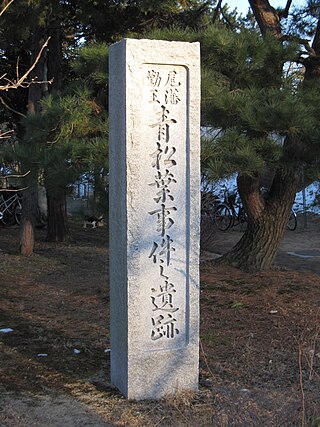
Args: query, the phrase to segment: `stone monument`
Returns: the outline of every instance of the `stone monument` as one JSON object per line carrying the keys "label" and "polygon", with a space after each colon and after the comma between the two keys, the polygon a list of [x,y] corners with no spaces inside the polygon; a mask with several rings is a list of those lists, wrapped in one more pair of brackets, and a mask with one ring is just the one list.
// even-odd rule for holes
{"label": "stone monument", "polygon": [[111,46],[109,74],[110,142],[109,160],[110,166],[110,267],[111,339],[111,382],[129,399],[155,399],[189,390],[197,390],[198,383],[199,333],[199,233],[200,211],[200,52],[199,43],[171,42],[166,41],[125,39]]}

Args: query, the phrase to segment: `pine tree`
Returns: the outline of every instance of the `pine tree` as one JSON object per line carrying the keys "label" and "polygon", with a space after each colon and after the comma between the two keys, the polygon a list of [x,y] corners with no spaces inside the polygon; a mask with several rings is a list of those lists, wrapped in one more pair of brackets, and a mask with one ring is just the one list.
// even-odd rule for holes
{"label": "pine tree", "polygon": [[[70,190],[70,185],[80,177],[82,173],[92,170],[97,158],[106,169],[106,156],[102,158],[103,153],[107,152],[107,113],[98,104],[88,89],[73,87],[70,92],[60,96],[50,95],[41,101],[41,112],[27,118],[27,125],[26,144],[20,148],[20,157],[28,157],[30,153],[23,148],[32,146],[34,150],[33,155],[33,161],[38,163],[38,168],[44,171],[43,177],[48,199],[48,215],[56,215],[55,218],[48,219],[47,241],[65,241],[68,237],[66,206],[66,197]],[[54,205],[50,210],[50,204]]]}
{"label": "pine tree", "polygon": [[[276,10],[272,8],[267,0],[249,0],[265,43],[269,39],[280,52],[285,52],[287,47],[296,49],[295,60],[303,64],[305,68],[304,76],[302,81],[295,79],[289,83],[289,91],[287,90],[288,80],[283,83],[283,69],[285,62],[288,58],[283,54],[271,56],[266,70],[272,70],[274,92],[274,96],[270,101],[267,96],[261,98],[262,105],[266,106],[265,117],[266,122],[274,116],[278,116],[277,125],[286,124],[284,129],[269,129],[269,131],[276,131],[283,135],[284,139],[280,154],[276,163],[266,162],[266,166],[271,167],[274,172],[272,182],[266,199],[261,191],[261,173],[258,169],[252,173],[238,173],[238,188],[249,219],[247,230],[241,239],[233,249],[221,259],[221,263],[227,263],[248,270],[260,270],[269,268],[272,264],[285,230],[295,195],[301,183],[302,170],[312,178],[319,173],[319,114],[317,105],[319,105],[320,47],[320,19],[319,14],[317,26],[314,30],[314,37],[311,48],[300,38],[284,37],[280,23],[282,19],[288,17],[288,10]],[[288,8],[292,2],[287,2]]]}
{"label": "pine tree", "polygon": [[[151,35],[157,38],[166,38],[172,40],[200,41],[203,68],[202,77],[202,124],[220,130],[220,137],[205,143],[203,167],[207,177],[216,178],[238,172],[238,188],[248,216],[248,227],[242,238],[232,250],[218,261],[247,270],[263,270],[271,266],[285,230],[296,191],[301,185],[301,172],[312,181],[319,173],[319,80],[319,22],[315,32],[311,50],[296,32],[283,36],[279,17],[286,17],[287,11],[274,10],[266,0],[251,1],[262,37],[254,26],[240,27],[234,32],[220,24],[198,32],[182,31],[159,31]],[[267,198],[261,188],[266,170],[271,180]],[[306,71],[299,67],[293,72],[289,66],[300,63],[304,65]]]}

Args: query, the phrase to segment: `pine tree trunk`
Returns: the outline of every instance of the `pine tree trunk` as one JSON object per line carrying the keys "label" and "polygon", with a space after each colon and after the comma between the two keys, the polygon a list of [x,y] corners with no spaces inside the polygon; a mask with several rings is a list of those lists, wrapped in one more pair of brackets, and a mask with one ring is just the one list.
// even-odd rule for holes
{"label": "pine tree trunk", "polygon": [[[226,254],[216,261],[219,264],[231,265],[246,271],[260,271],[269,269],[272,265],[287,226],[292,206],[301,174],[301,164],[297,162],[293,165],[287,166],[283,165],[277,170],[271,187],[267,196],[262,195],[259,188],[259,179],[240,175],[238,178],[238,187],[248,218],[248,224],[247,228],[239,242]],[[291,145],[288,140],[287,145]]]}
{"label": "pine tree trunk", "polygon": [[[22,214],[20,226],[20,254],[28,256],[33,252],[35,239],[34,234],[35,221],[37,204],[37,185],[35,175],[33,179],[29,179],[29,189],[24,192],[22,207]],[[34,85],[30,85],[28,93],[28,115],[37,113],[41,110],[40,101],[46,90],[45,85],[36,84]],[[33,63],[45,41],[44,32],[40,27],[37,27],[34,32],[32,43],[32,51],[31,64]],[[43,53],[34,70],[30,74],[30,78],[38,79],[40,81],[45,81],[46,77],[46,65],[45,54]],[[26,164],[21,166],[23,170],[27,169],[31,166]]]}
{"label": "pine tree trunk", "polygon": [[21,255],[29,256],[33,253],[34,245],[34,231],[36,211],[37,199],[37,195],[36,190],[34,186],[30,186],[24,193],[22,205],[22,213],[20,227],[20,239],[19,246]]}
{"label": "pine tree trunk", "polygon": [[225,264],[240,268],[246,271],[255,272],[269,269],[272,265],[285,231],[288,221],[292,204],[292,199],[284,201],[278,209],[274,209],[273,212],[265,212],[257,221],[249,221],[246,231],[238,243],[234,246],[232,250],[218,260],[218,264]]}
{"label": "pine tree trunk", "polygon": [[[62,242],[67,240],[69,236],[67,221],[66,193],[54,187],[54,183],[50,182],[50,170],[45,171],[47,184],[45,184],[47,195],[47,211],[48,218],[47,241],[51,241]],[[50,42],[50,48],[48,54],[48,76],[53,79],[53,83],[50,85],[49,90],[51,94],[59,95],[62,87],[62,58],[61,25],[59,20],[56,15],[58,8],[59,2],[53,0],[54,12],[48,26],[48,33],[51,37]]]}
{"label": "pine tree trunk", "polygon": [[66,194],[62,192],[60,194],[52,193],[47,190],[48,214],[47,232],[47,236],[46,240],[49,241],[62,242],[67,240],[69,236],[69,229],[68,231],[67,217]]}

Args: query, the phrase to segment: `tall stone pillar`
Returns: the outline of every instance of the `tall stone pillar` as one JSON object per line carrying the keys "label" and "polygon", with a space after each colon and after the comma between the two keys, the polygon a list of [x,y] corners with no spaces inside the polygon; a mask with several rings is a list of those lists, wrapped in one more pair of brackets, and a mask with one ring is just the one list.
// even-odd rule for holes
{"label": "tall stone pillar", "polygon": [[199,238],[200,208],[200,54],[199,43],[193,43],[126,39],[110,47],[110,151],[109,155],[110,171],[110,294],[111,304],[111,382],[129,399],[157,399],[167,395],[197,389],[198,385],[199,331]]}

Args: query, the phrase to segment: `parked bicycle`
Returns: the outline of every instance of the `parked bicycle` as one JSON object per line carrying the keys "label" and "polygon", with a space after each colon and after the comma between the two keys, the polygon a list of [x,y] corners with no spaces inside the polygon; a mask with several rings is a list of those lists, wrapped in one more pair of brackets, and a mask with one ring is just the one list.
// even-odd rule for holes
{"label": "parked bicycle", "polygon": [[241,201],[236,192],[229,193],[226,187],[224,190],[224,201],[216,208],[215,217],[215,223],[217,228],[221,231],[225,231],[234,226],[244,224],[247,220],[247,218]]}
{"label": "parked bicycle", "polygon": [[[240,198],[236,192],[230,194],[226,188],[224,191],[224,202],[217,206],[215,212],[214,218],[214,222],[217,228],[221,231],[225,231],[232,227],[239,225],[243,229],[246,224],[248,219],[242,203]],[[297,215],[292,208],[290,215],[287,225],[288,230],[293,231],[297,228]]]}
{"label": "parked bicycle", "polygon": [[19,192],[22,190],[0,190],[0,221],[5,225],[21,224],[20,223],[22,208],[22,194]]}
{"label": "parked bicycle", "polygon": [[15,183],[14,185],[9,181],[12,180],[24,178],[31,172],[27,171],[26,173],[22,174],[19,173],[15,174],[0,175],[1,181],[4,188],[0,188],[0,222],[5,225],[20,224],[22,211],[22,191],[28,188],[27,187],[21,188],[17,187]]}

